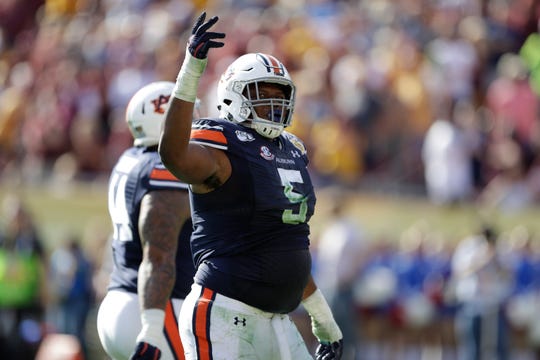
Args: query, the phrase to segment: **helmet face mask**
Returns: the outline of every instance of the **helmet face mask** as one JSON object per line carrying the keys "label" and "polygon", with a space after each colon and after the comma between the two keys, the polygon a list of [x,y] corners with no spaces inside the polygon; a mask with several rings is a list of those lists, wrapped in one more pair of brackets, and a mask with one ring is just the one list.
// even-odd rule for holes
{"label": "helmet face mask", "polygon": [[258,81],[245,86],[244,95],[246,99],[242,105],[242,109],[249,109],[249,114],[248,119],[251,123],[252,128],[253,128],[262,135],[271,138],[279,136],[284,128],[290,125],[292,112],[291,106],[290,95],[286,93],[287,89],[278,91],[284,95],[264,96],[264,88],[270,87],[276,89],[283,87],[274,83],[260,82]]}
{"label": "helmet face mask", "polygon": [[220,114],[224,118],[254,129],[261,135],[268,138],[274,138],[280,135],[284,128],[290,125],[294,108],[295,98],[295,87],[285,67],[278,60],[271,56],[262,54],[245,54],[232,63],[222,76],[218,85],[218,98]]}

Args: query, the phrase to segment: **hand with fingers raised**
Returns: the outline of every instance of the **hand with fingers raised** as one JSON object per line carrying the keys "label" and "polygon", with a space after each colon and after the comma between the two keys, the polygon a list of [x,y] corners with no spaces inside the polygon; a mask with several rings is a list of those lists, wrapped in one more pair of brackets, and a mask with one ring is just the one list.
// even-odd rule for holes
{"label": "hand with fingers raised", "polygon": [[188,49],[191,55],[199,59],[206,59],[209,48],[216,48],[223,47],[225,43],[215,40],[225,38],[225,33],[208,31],[218,20],[217,15],[205,22],[206,16],[206,12],[203,12],[197,20],[192,30],[192,34],[189,39],[188,44]]}
{"label": "hand with fingers raised", "polygon": [[185,57],[181,68],[179,72],[173,94],[176,98],[190,102],[195,102],[199,80],[205,70],[208,59],[207,58],[208,52],[210,48],[219,48],[224,46],[224,43],[216,40],[225,38],[225,33],[208,31],[218,21],[218,17],[214,16],[205,22],[206,18],[206,12],[203,12],[196,21],[193,27],[192,32],[187,44]]}

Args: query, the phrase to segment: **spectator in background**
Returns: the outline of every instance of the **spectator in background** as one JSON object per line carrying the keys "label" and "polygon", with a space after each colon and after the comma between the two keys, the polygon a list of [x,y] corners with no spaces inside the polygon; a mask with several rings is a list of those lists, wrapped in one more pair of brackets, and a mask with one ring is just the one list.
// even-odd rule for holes
{"label": "spectator in background", "polygon": [[532,166],[528,151],[518,139],[514,131],[505,131],[505,129],[498,128],[496,131],[492,131],[490,141],[486,148],[486,164],[493,174],[478,196],[479,204],[485,206],[490,209],[496,209],[506,213],[510,213],[522,210],[533,205],[540,191],[538,179],[538,171],[531,172]]}
{"label": "spectator in background", "polygon": [[361,270],[366,262],[368,254],[367,238],[357,220],[350,217],[347,211],[347,194],[338,190],[332,192],[331,207],[329,211],[329,220],[320,236],[316,249],[316,272],[315,276],[322,292],[327,298],[337,323],[342,330],[344,338],[344,359],[357,359],[362,350],[358,348],[360,337],[358,330],[360,323],[355,304],[353,290]]}
{"label": "spectator in background", "polygon": [[512,289],[512,295],[508,303],[506,310],[510,325],[516,330],[524,335],[526,344],[537,350],[539,345],[539,318],[540,314],[539,310],[540,272],[540,255],[539,250],[532,235],[526,227],[520,225],[510,231],[508,235],[509,261],[512,268],[514,281]]}
{"label": "spectator in background", "polygon": [[497,242],[497,235],[491,227],[485,227],[480,233],[467,237],[457,245],[452,260],[452,275],[455,286],[456,299],[460,307],[455,318],[456,334],[459,347],[460,359],[467,360],[496,359],[501,360],[509,359],[509,330],[503,308],[511,289],[511,281],[510,270],[499,256]]}
{"label": "spectator in background", "polygon": [[392,267],[393,260],[397,254],[394,239],[382,237],[374,241],[365,264],[354,288],[354,298],[356,306],[361,312],[362,329],[361,340],[361,353],[368,359],[381,359],[392,358],[393,349],[388,344],[392,342],[396,327],[391,318],[392,306],[398,294],[397,290],[398,282],[397,275]]}
{"label": "spectator in background", "polygon": [[498,128],[507,133],[515,133],[514,137],[522,147],[538,146],[540,141],[540,125],[539,120],[540,102],[529,81],[529,75],[525,63],[517,54],[511,53],[507,53],[501,56],[497,63],[496,72],[496,76],[486,89],[486,106],[492,112],[496,128]]}
{"label": "spectator in background", "polygon": [[425,226],[424,222],[419,222],[402,233],[399,243],[400,247],[393,258],[392,267],[397,277],[397,284],[398,288],[392,311],[393,318],[397,325],[398,340],[402,347],[399,352],[404,354],[404,358],[411,359],[418,358],[430,351],[439,351],[442,344],[444,306],[443,301],[443,292],[449,271],[449,256],[442,245],[440,239]]}
{"label": "spectator in background", "polygon": [[[280,56],[298,83],[298,98],[312,99],[298,102],[294,133],[310,144],[329,143],[333,146],[313,146],[311,167],[317,180],[380,188],[387,183],[409,191],[416,191],[423,180],[419,159],[421,140],[435,110],[447,99],[473,101],[477,109],[493,102],[485,97],[486,89],[495,78],[497,63],[502,54],[518,51],[528,34],[537,31],[537,4],[532,1],[371,1],[367,0],[302,2],[250,1],[205,2],[179,1],[28,1],[22,6],[13,0],[0,7],[0,104],[0,136],[4,141],[0,145],[0,170],[3,177],[21,179],[26,182],[44,179],[59,169],[73,177],[89,180],[108,173],[116,159],[131,140],[123,125],[123,108],[135,88],[149,81],[172,78],[178,56],[183,50],[178,38],[189,36],[187,20],[201,5],[223,14],[224,22],[231,24],[229,45],[215,61],[211,61],[201,85],[202,94],[213,86],[227,63],[242,53],[266,51]],[[532,37],[524,57],[532,70],[536,62],[534,52],[536,43]],[[518,111],[529,113],[539,102],[526,93],[526,106]],[[510,87],[500,86],[496,99],[516,89],[512,83]]]}
{"label": "spectator in background", "polygon": [[540,58],[539,54],[538,49],[540,49],[540,21],[538,21],[537,26],[539,31],[529,35],[523,45],[519,51],[519,54],[530,73],[529,80],[531,87],[537,95],[540,95]]}
{"label": "spectator in background", "polygon": [[433,13],[430,19],[430,27],[433,31],[435,36],[427,43],[424,51],[429,63],[427,69],[428,73],[425,80],[429,91],[433,107],[437,108],[449,99],[453,102],[464,100],[473,100],[475,93],[475,78],[479,69],[480,61],[478,50],[468,37],[467,27],[462,25],[464,16],[466,13],[464,5],[457,2],[441,2],[433,6]]}
{"label": "spectator in background", "polygon": [[470,102],[452,102],[449,113],[436,119],[426,133],[422,150],[422,159],[424,164],[425,180],[429,199],[436,204],[451,204],[470,200],[474,190],[473,157],[480,144],[480,138],[470,131],[469,123],[474,122],[474,110]]}
{"label": "spectator in background", "polygon": [[41,237],[31,214],[21,199],[11,195],[5,198],[2,209],[3,231],[0,236],[0,354],[7,359],[33,360],[43,336],[43,325],[46,300],[46,287],[45,274],[47,263]]}
{"label": "spectator in background", "polygon": [[69,334],[75,336],[79,342],[84,354],[87,354],[87,349],[85,329],[87,317],[94,300],[94,293],[92,284],[93,266],[91,262],[81,247],[78,239],[71,237],[66,244],[58,248],[51,254],[50,261],[51,279],[55,293],[54,296],[56,300],[55,306],[56,316],[54,319],[55,331],[62,334]]}

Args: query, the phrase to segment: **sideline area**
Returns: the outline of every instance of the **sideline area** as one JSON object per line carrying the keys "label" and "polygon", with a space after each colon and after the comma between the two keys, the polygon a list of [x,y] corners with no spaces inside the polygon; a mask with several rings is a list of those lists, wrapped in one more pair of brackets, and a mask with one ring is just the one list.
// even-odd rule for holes
{"label": "sideline area", "polygon": [[[439,232],[448,241],[457,240],[477,230],[480,222],[489,222],[503,232],[519,225],[524,225],[534,234],[540,234],[540,207],[531,208],[515,213],[502,213],[494,211],[481,210],[472,205],[458,205],[450,207],[439,207],[429,203],[428,199],[421,197],[401,197],[379,193],[366,193],[347,191],[347,208],[349,215],[355,219],[371,238],[386,237],[397,238],[410,227],[422,223],[433,231]],[[56,241],[67,232],[73,232],[86,238],[88,231],[106,232],[110,230],[110,222],[107,207],[107,192],[106,183],[102,181],[93,183],[75,182],[56,184],[47,184],[24,186],[4,185],[0,186],[0,202],[9,194],[20,196],[28,206],[34,217],[48,248],[54,247]],[[324,227],[328,210],[333,201],[332,196],[334,189],[320,187],[317,191],[318,201],[316,211],[311,221],[313,238]]]}

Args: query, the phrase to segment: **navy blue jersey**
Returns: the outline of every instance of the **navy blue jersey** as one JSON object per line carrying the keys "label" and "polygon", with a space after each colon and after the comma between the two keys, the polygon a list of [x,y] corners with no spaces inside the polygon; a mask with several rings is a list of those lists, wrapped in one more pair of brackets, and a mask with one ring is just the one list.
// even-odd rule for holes
{"label": "navy blue jersey", "polygon": [[[109,211],[114,228],[112,245],[114,265],[109,289],[122,289],[129,292],[137,293],[137,285],[138,269],[143,257],[140,237],[138,230],[140,203],[144,195],[151,191],[172,190],[187,191],[187,185],[179,181],[164,167],[156,150],[138,147],[132,147],[124,152],[113,169],[109,182],[108,203]],[[179,235],[176,262],[176,279],[172,294],[174,298],[184,298],[189,293],[195,271],[190,251],[189,239],[192,228],[191,220],[187,220]]]}
{"label": "navy blue jersey", "polygon": [[194,259],[199,268],[196,281],[219,292],[268,311],[277,312],[289,312],[297,306],[311,270],[311,259],[309,255],[309,220],[313,213],[316,200],[312,183],[307,170],[308,159],[304,145],[296,136],[286,132],[272,140],[262,137],[253,130],[229,121],[214,119],[200,119],[192,125],[191,142],[223,150],[228,154],[232,167],[232,174],[224,184],[210,193],[198,194],[190,192],[192,216],[194,229],[191,242]]}

